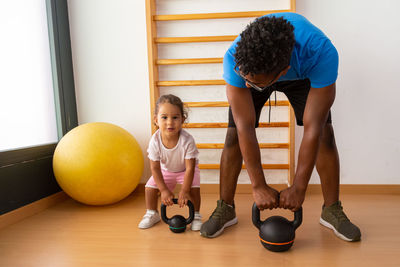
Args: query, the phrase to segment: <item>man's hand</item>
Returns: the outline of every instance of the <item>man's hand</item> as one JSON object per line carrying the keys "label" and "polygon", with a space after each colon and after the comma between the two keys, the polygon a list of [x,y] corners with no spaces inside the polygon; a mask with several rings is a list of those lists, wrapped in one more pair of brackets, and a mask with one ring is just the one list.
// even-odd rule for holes
{"label": "man's hand", "polygon": [[279,205],[279,192],[276,190],[268,186],[264,186],[266,187],[254,188],[253,189],[253,197],[256,204],[259,209],[260,210],[277,208]]}
{"label": "man's hand", "polygon": [[299,209],[302,205],[304,201],[305,197],[305,190],[301,190],[295,186],[292,186],[280,192],[279,204],[279,207],[282,208],[288,209],[292,211],[295,211]]}
{"label": "man's hand", "polygon": [[173,205],[173,200],[172,200],[174,197],[173,193],[169,190],[167,189],[162,191],[161,192],[161,201],[164,205],[169,206]]}
{"label": "man's hand", "polygon": [[190,198],[190,193],[189,191],[182,190],[179,192],[178,199],[179,208],[180,206],[181,208],[186,205],[187,205],[187,203]]}

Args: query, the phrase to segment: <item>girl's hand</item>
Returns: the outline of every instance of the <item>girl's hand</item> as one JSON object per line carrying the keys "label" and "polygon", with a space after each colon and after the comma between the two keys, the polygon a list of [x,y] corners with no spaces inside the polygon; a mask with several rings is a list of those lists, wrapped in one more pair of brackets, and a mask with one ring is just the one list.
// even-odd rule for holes
{"label": "girl's hand", "polygon": [[183,206],[187,205],[187,203],[190,198],[190,191],[181,190],[179,193],[178,200],[179,207],[185,207]]}
{"label": "girl's hand", "polygon": [[172,200],[174,197],[173,193],[169,190],[167,189],[163,191],[161,191],[161,201],[164,205],[169,206],[173,205],[173,200]]}

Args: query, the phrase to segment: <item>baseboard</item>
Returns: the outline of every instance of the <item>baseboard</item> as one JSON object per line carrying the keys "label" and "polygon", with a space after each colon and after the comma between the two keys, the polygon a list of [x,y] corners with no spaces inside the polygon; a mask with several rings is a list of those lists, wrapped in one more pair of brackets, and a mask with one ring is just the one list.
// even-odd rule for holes
{"label": "baseboard", "polygon": [[15,223],[26,218],[36,214],[44,210],[69,198],[63,191],[59,192],[44,198],[22,207],[4,214],[0,215],[0,229]]}
{"label": "baseboard", "polygon": [[[400,194],[400,184],[341,184],[340,187],[340,193],[344,194]],[[201,184],[201,194],[219,194],[219,184]],[[238,184],[237,186],[236,193],[241,194],[247,194],[252,193],[252,189],[251,184]],[[320,184],[308,184],[307,194],[320,194],[322,193]],[[271,184],[270,186],[274,188],[279,191],[287,188],[287,184]],[[135,191],[139,193],[144,193],[144,184],[139,184]],[[178,185],[174,192],[180,191]]]}

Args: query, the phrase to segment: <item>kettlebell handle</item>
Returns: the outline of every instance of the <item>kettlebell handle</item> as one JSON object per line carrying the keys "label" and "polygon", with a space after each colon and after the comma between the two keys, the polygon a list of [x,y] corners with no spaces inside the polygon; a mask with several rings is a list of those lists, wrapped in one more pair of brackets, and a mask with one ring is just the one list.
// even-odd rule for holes
{"label": "kettlebell handle", "polygon": [[302,221],[302,207],[301,207],[296,211],[294,213],[294,219],[292,223],[295,230],[301,225]]}
{"label": "kettlebell handle", "polygon": [[[193,203],[189,200],[188,199],[187,205],[189,208],[189,216],[186,220],[186,224],[190,224],[193,221],[195,213]],[[171,224],[170,223],[171,218],[168,218],[166,214],[166,208],[167,206],[163,204],[161,204],[161,216],[164,222],[166,222],[167,224]],[[178,204],[178,199],[174,198],[175,199],[172,199],[174,204]]]}
{"label": "kettlebell handle", "polygon": [[254,226],[258,229],[260,229],[262,222],[260,219],[260,211],[257,206],[255,202],[254,203],[252,207],[252,221]]}
{"label": "kettlebell handle", "polygon": [[[252,221],[255,227],[257,227],[259,230],[263,222],[260,219],[260,211],[257,206],[255,202],[252,207]],[[291,222],[294,228],[295,229],[296,229],[301,225],[302,221],[302,207],[300,207],[300,209],[294,212],[294,220]]]}

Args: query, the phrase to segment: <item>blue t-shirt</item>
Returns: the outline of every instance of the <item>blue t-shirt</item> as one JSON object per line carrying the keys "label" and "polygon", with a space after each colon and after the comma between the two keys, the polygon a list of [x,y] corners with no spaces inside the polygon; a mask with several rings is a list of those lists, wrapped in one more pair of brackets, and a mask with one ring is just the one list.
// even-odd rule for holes
{"label": "blue t-shirt", "polygon": [[[337,51],[327,36],[320,30],[312,24],[304,17],[295,13],[276,13],[265,15],[270,16],[282,17],[292,24],[294,28],[295,43],[290,62],[290,68],[286,75],[280,77],[278,81],[297,80],[308,78],[311,83],[311,87],[318,88],[324,87],[332,84],[336,81],[338,73],[338,55]],[[223,77],[226,82],[231,85],[242,88],[246,88],[245,82],[234,70],[235,63],[234,58],[237,42],[241,39],[239,35],[229,48],[225,54],[223,62]]]}

